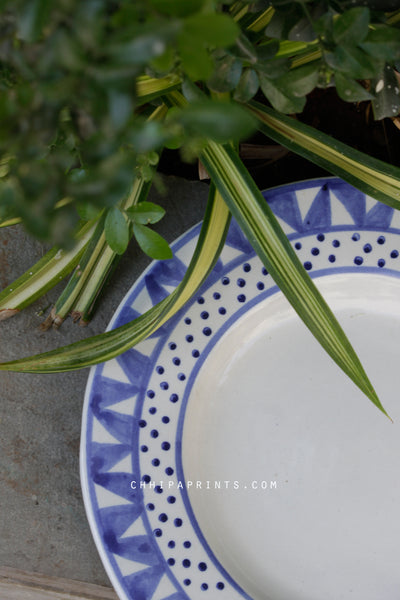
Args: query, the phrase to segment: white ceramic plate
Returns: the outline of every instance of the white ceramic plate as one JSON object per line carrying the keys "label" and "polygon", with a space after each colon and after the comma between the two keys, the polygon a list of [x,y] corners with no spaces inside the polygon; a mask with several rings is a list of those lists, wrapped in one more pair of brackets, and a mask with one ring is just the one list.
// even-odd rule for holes
{"label": "white ceramic plate", "polygon": [[[385,418],[327,357],[291,309],[237,227],[233,222],[220,261],[196,298],[154,336],[118,358],[91,370],[84,406],[81,453],[81,479],[88,517],[103,563],[121,600],[232,600],[244,598],[255,600],[398,600],[400,592],[400,481],[398,474],[400,451],[399,421],[400,275],[400,215],[335,178],[298,183],[269,191],[265,195],[306,268],[331,305],[352,342],[394,423]],[[174,244],[174,260],[153,263],[124,299],[110,326],[116,327],[135,317],[167,295],[179,282],[190,259],[200,229],[196,226]]]}

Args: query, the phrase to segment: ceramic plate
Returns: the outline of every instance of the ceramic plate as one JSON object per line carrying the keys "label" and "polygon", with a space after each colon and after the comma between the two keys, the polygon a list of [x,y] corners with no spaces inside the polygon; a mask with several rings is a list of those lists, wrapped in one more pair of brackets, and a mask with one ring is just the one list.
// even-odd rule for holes
{"label": "ceramic plate", "polygon": [[[270,190],[265,195],[305,267],[330,304],[352,342],[394,424],[384,417],[338,369],[295,315],[235,223],[231,227],[223,253],[214,270],[197,296],[155,335],[118,358],[91,370],[83,413],[81,472],[85,503],[92,531],[108,574],[121,600],[341,600],[398,600],[400,589],[400,518],[399,437],[400,259],[400,214],[334,178],[304,182]],[[121,326],[165,297],[180,281],[194,249],[200,227],[195,227],[175,243],[173,260],[153,263],[124,299],[110,326]]]}

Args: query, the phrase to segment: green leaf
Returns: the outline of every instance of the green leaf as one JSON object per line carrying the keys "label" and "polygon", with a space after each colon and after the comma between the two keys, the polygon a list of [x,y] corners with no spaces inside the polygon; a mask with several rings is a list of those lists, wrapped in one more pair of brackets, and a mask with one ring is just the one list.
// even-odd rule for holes
{"label": "green leaf", "polygon": [[204,3],[204,0],[151,0],[151,5],[157,10],[161,13],[169,16],[184,17],[190,15],[199,11],[202,7]]}
{"label": "green leaf", "polygon": [[322,346],[339,366],[383,413],[387,414],[379,400],[356,354],[335,317],[301,263],[273,213],[237,155],[230,146],[221,146],[210,142],[200,155],[202,161],[233,215],[260,258],[279,287],[304,322]]}
{"label": "green leaf", "polygon": [[111,359],[127,350],[153,333],[172,316],[176,314],[188,300],[192,297],[206,278],[215,264],[224,244],[230,220],[230,214],[225,203],[213,186],[211,186],[207,208],[199,238],[192,258],[184,278],[177,288],[166,298],[133,321],[123,326],[103,334],[95,336],[49,352],[4,363],[0,363],[0,370],[11,371],[45,373],[63,372],[84,368]]}
{"label": "green leaf", "polygon": [[336,47],[334,52],[327,52],[324,56],[327,63],[332,69],[343,73],[354,79],[367,79],[375,75],[376,72],[381,70],[383,64],[380,58],[372,57],[362,50],[362,49],[354,47]]}
{"label": "green leaf", "polygon": [[126,210],[127,213],[130,219],[136,223],[143,224],[153,224],[161,220],[165,214],[165,210],[160,206],[154,203],[146,201],[144,201],[133,206]]}
{"label": "green leaf", "polygon": [[6,287],[0,294],[0,320],[12,315],[34,302],[62,280],[76,266],[89,242],[94,231],[94,227],[92,223],[87,223],[76,233],[76,245],[69,251],[65,251],[59,248],[55,247],[45,254],[38,262],[11,284]]}
{"label": "green leaf", "polygon": [[21,9],[18,18],[18,34],[19,38],[25,41],[30,42],[36,41],[41,34],[44,26],[51,10],[52,3],[48,0],[31,0]]}
{"label": "green leaf", "polygon": [[286,7],[276,9],[265,31],[265,35],[270,38],[283,39],[287,39],[290,31],[304,15],[301,5],[294,2],[286,3]]}
{"label": "green leaf", "polygon": [[257,63],[258,57],[257,48],[253,44],[242,32],[237,38],[234,45],[230,49],[231,54],[240,59],[246,61],[251,64]]}
{"label": "green leaf", "polygon": [[275,57],[279,49],[279,44],[278,40],[272,40],[261,44],[256,48],[257,52],[257,57],[258,61],[262,62],[271,59]]}
{"label": "green leaf", "polygon": [[351,79],[346,77],[339,73],[335,73],[335,83],[338,94],[343,100],[351,102],[355,102],[369,100],[371,100],[375,97],[367,91],[364,87],[357,82]]}
{"label": "green leaf", "polygon": [[178,46],[183,69],[190,79],[194,81],[203,80],[207,80],[212,73],[213,69],[213,62],[207,50],[202,43],[192,39],[186,31],[180,34],[178,41]]}
{"label": "green leaf", "polygon": [[233,19],[228,14],[209,13],[207,14],[199,14],[186,18],[184,24],[184,30],[188,40],[201,40],[203,44],[218,47],[226,47],[232,45],[241,31]]}
{"label": "green leaf", "polygon": [[290,71],[278,80],[276,82],[284,93],[289,96],[293,96],[302,98],[313,90],[319,81],[320,61],[299,67]]}
{"label": "green leaf", "polygon": [[202,137],[207,137],[222,142],[229,141],[233,139],[240,139],[250,134],[254,129],[254,122],[252,118],[249,119],[249,113],[238,104],[222,101],[210,101],[197,102],[190,104],[180,113],[179,120],[189,134],[192,133]]}
{"label": "green leaf", "polygon": [[170,74],[161,78],[151,78],[147,76],[141,76],[136,79],[136,92],[142,103],[148,102],[153,99],[158,97],[178,87],[181,82],[180,77],[174,74]]}
{"label": "green leaf", "polygon": [[342,14],[334,21],[333,30],[333,37],[336,44],[341,45],[356,46],[362,42],[366,37],[368,33],[370,17],[369,9],[365,7],[353,7]]}
{"label": "green leaf", "polygon": [[360,47],[372,56],[377,57],[391,64],[400,58],[400,36],[399,29],[382,25],[374,25],[374,29],[370,30],[365,40],[360,45]]}
{"label": "green leaf", "polygon": [[288,34],[288,39],[292,41],[298,41],[311,42],[316,39],[316,33],[314,29],[313,25],[307,17],[302,17],[291,29]]}
{"label": "green leaf", "polygon": [[250,100],[257,93],[259,86],[259,79],[257,73],[253,70],[255,69],[247,68],[243,70],[239,83],[236,88],[234,92],[234,100],[241,102],[246,102]]}
{"label": "green leaf", "polygon": [[290,61],[286,58],[275,58],[270,60],[260,61],[254,65],[254,67],[261,77],[261,74],[269,79],[277,79],[283,76],[287,72],[289,71],[290,65]]}
{"label": "green leaf", "polygon": [[86,203],[77,203],[76,208],[80,218],[85,221],[90,221],[88,220],[96,219],[100,216],[101,210],[99,207],[92,204],[90,202]]}
{"label": "green leaf", "polygon": [[258,120],[260,131],[270,138],[320,166],[330,172],[342,178],[360,190],[382,202],[396,209],[400,209],[400,168],[393,166],[354,149],[323,133],[292,118],[288,117],[251,100],[249,107]]}
{"label": "green leaf", "polygon": [[306,101],[305,97],[300,98],[293,95],[292,93],[280,88],[279,81],[270,79],[262,74],[259,74],[261,88],[264,94],[274,108],[283,113],[298,113],[302,111]]}
{"label": "green leaf", "polygon": [[227,54],[222,57],[217,59],[213,73],[211,77],[207,82],[208,87],[213,91],[221,93],[232,91],[236,87],[239,82],[242,70],[242,64],[241,60]]}
{"label": "green leaf", "polygon": [[372,103],[374,114],[374,119],[379,120],[388,117],[393,117],[400,113],[400,104],[399,83],[392,67],[386,65],[381,74],[377,77],[371,80],[371,87],[375,93],[375,97]]}
{"label": "green leaf", "polygon": [[120,209],[116,207],[112,207],[108,211],[106,216],[104,229],[107,242],[113,251],[119,254],[123,254],[125,251],[129,242],[129,226],[123,214]]}
{"label": "green leaf", "polygon": [[143,65],[156,58],[162,56],[167,49],[169,43],[174,40],[179,30],[179,25],[175,20],[165,21],[159,22],[155,21],[150,24],[136,25],[132,29],[130,33],[130,39],[110,45],[108,49],[109,55],[112,60],[121,65],[129,65],[138,66]]}
{"label": "green leaf", "polygon": [[141,249],[149,256],[154,259],[170,259],[173,255],[168,243],[157,233],[144,225],[134,222],[133,227],[133,233]]}
{"label": "green leaf", "polygon": [[187,78],[184,78],[183,83],[182,81],[181,91],[187,101],[189,102],[201,101],[207,98],[204,92],[194,82]]}

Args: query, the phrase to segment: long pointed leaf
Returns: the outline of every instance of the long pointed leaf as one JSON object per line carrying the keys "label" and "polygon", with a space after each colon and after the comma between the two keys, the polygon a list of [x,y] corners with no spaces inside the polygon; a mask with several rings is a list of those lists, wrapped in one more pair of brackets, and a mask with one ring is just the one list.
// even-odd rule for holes
{"label": "long pointed leaf", "polygon": [[396,209],[400,209],[400,169],[377,159],[373,158],[342,143],[321,132],[294,119],[255,102],[249,104],[252,113],[259,120],[259,129],[267,136],[300,155],[321,166],[334,174],[339,176],[367,194]]}
{"label": "long pointed leaf", "polygon": [[233,148],[209,142],[201,155],[201,159],[232,213],[276,283],[318,341],[339,366],[381,411],[387,414],[377,396],[356,354],[341,327],[299,260],[276,218]]}
{"label": "long pointed leaf", "polygon": [[56,247],[52,249],[33,266],[16,280],[5,288],[0,294],[0,320],[8,317],[18,312],[30,304],[49,290],[62,280],[77,264],[85,249],[88,244],[95,227],[91,221],[84,225],[76,235],[77,243],[71,251],[64,251]]}
{"label": "long pointed leaf", "polygon": [[79,369],[111,359],[127,350],[148,336],[175,314],[192,296],[203,282],[216,262],[224,243],[230,219],[230,213],[225,203],[213,186],[210,193],[206,214],[195,251],[184,278],[177,288],[165,299],[132,322],[113,330],[55,350],[34,356],[8,362],[0,363],[0,370],[41,373],[61,372]]}

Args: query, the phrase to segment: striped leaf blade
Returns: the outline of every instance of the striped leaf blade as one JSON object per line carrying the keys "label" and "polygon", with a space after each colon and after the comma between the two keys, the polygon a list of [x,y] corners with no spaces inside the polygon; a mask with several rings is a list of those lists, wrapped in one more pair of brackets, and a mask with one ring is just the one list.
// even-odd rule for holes
{"label": "striped leaf blade", "polygon": [[337,320],[300,262],[276,218],[236,153],[231,147],[219,145],[210,141],[203,151],[201,158],[214,183],[225,200],[231,212],[236,219],[262,261],[281,290],[318,341],[339,366],[382,412],[386,413],[356,354]]}
{"label": "striped leaf blade", "polygon": [[64,251],[56,247],[52,249],[33,266],[16,280],[5,288],[0,294],[0,320],[14,314],[29,305],[44,294],[72,271],[78,262],[89,242],[94,230],[93,222],[89,222],[81,227],[76,236],[76,244],[72,250],[68,251]]}
{"label": "striped leaf blade", "polygon": [[311,127],[256,102],[250,102],[249,108],[258,121],[258,127],[265,135],[300,155],[315,163],[347,181],[355,187],[378,200],[396,209],[400,209],[400,169],[356,150],[337,140]]}
{"label": "striped leaf blade", "polygon": [[127,350],[150,335],[178,311],[189,300],[204,281],[216,262],[224,244],[230,220],[230,214],[226,204],[212,185],[205,216],[197,244],[194,253],[183,280],[173,292],[166,298],[133,321],[111,331],[45,353],[8,362],[0,363],[0,370],[21,372],[44,373],[64,372],[84,368],[111,359]]}

